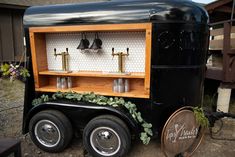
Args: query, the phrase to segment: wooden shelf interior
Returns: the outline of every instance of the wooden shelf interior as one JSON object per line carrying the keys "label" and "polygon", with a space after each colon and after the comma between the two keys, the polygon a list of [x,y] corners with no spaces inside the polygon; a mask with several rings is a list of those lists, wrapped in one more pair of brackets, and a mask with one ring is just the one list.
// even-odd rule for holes
{"label": "wooden shelf interior", "polygon": [[130,90],[129,92],[121,93],[113,92],[112,88],[114,79],[118,79],[116,78],[111,78],[99,77],[97,80],[97,77],[88,77],[84,76],[82,77],[78,77],[72,76],[72,84],[73,84],[71,89],[57,89],[56,85],[56,81],[58,76],[40,76],[40,80],[43,80],[44,84],[39,88],[36,88],[36,91],[45,92],[55,92],[60,91],[65,92],[72,91],[80,93],[89,92],[94,92],[97,94],[105,95],[110,96],[134,97],[145,98],[149,98],[148,94],[144,89],[144,79],[138,78],[128,78],[129,82]]}
{"label": "wooden shelf interior", "polygon": [[[111,96],[134,97],[145,98],[149,98],[150,94],[150,71],[151,49],[151,37],[152,27],[151,23],[142,23],[140,24],[118,24],[100,25],[78,26],[64,26],[42,27],[33,27],[29,29],[30,35],[30,42],[32,58],[34,79],[35,83],[35,90],[39,92],[46,92],[67,91],[71,90],[77,92],[94,92],[98,94]],[[105,72],[81,71],[69,73],[64,73],[53,71],[48,71],[47,57],[46,52],[46,33],[57,33],[78,32],[82,32],[84,31],[121,31],[140,31],[145,32],[145,46],[146,44],[145,53],[145,73],[131,73],[127,75]],[[122,93],[116,93],[112,91],[113,81],[118,78],[129,79],[130,85],[130,92]],[[71,77],[73,84],[73,88],[64,90],[56,88],[56,77]]]}

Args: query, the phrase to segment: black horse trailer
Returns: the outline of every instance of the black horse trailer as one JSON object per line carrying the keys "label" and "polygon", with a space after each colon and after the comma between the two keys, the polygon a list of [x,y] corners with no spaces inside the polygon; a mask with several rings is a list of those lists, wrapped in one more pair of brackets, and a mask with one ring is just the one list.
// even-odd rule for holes
{"label": "black horse trailer", "polygon": [[74,4],[39,6],[31,7],[26,10],[24,17],[24,24],[27,47],[27,62],[31,77],[26,80],[25,95],[23,133],[29,132],[34,143],[40,148],[49,152],[58,152],[63,150],[69,143],[75,132],[83,131],[83,143],[88,152],[93,156],[124,156],[130,147],[132,139],[141,135],[141,139],[144,143],[148,143],[150,137],[161,137],[165,153],[180,154],[191,154],[199,144],[202,136],[202,130],[195,122],[191,107],[201,105],[202,99],[209,31],[207,13],[201,6],[188,0],[124,0],[114,1]]}

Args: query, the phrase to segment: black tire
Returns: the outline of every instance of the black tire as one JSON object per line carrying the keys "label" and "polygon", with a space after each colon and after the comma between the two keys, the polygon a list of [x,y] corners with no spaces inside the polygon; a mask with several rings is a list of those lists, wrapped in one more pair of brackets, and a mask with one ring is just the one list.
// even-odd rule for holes
{"label": "black tire", "polygon": [[[46,110],[38,113],[34,116],[32,118],[30,121],[29,126],[29,133],[33,142],[37,146],[41,149],[47,152],[59,152],[63,151],[70,142],[72,138],[73,134],[73,131],[72,126],[68,118],[62,113],[58,111],[54,110]],[[52,136],[52,132],[54,136],[55,135],[58,134],[58,138],[54,138],[57,139],[55,143],[53,143],[49,140],[53,137],[49,135],[50,133]],[[45,133],[45,136],[41,135]],[[41,138],[45,137],[45,139]],[[49,143],[45,142],[49,141]],[[35,135],[38,134],[38,136]]]}
{"label": "black tire", "polygon": [[[93,119],[88,123],[84,129],[83,134],[83,143],[85,148],[88,152],[88,153],[94,157],[102,157],[106,156],[111,157],[119,157],[123,156],[129,151],[131,143],[131,137],[130,132],[128,128],[124,122],[120,119],[114,116],[110,115],[102,115],[104,116],[100,116]],[[98,139],[98,132],[100,137],[100,140],[105,140],[101,138],[108,138],[109,140],[109,137],[104,137],[108,134],[105,135],[100,133],[105,133],[105,130],[112,134],[110,139],[111,139],[113,135],[117,140],[118,145],[117,149],[114,149],[115,151],[108,153],[104,154],[97,149],[99,148],[95,148],[98,140],[95,140],[95,142],[93,142],[92,137],[95,137],[96,134]],[[98,146],[104,148],[99,143]]]}

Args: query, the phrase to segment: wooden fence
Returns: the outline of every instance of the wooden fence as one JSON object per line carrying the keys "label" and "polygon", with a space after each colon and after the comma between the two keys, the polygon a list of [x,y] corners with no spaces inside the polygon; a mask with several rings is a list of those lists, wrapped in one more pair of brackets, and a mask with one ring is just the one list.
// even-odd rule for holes
{"label": "wooden fence", "polygon": [[0,8],[0,62],[6,62],[19,61],[24,51],[24,45],[23,40],[24,36],[23,29],[23,16],[24,10],[16,9],[12,9]]}

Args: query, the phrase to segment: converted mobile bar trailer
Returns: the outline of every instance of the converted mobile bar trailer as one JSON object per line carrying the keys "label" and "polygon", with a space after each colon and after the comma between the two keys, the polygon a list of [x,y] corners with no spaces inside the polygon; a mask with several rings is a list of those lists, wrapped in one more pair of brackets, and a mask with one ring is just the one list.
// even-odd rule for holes
{"label": "converted mobile bar trailer", "polygon": [[[53,99],[43,96],[48,101],[40,101],[38,106],[32,106],[32,101],[44,94],[51,95],[56,92],[61,91],[57,95],[61,96],[64,92],[85,93],[92,92],[102,96],[108,100],[115,100],[111,97],[118,97],[127,102],[135,103],[145,121],[152,124],[153,137],[162,137],[162,146],[165,154],[170,153],[174,155],[181,154],[191,154],[199,144],[201,139],[199,126],[194,125],[195,118],[191,116],[192,111],[189,106],[196,106],[201,104],[203,92],[203,82],[205,74],[206,57],[208,45],[208,16],[206,11],[200,6],[188,0],[116,0],[105,2],[41,6],[30,7],[26,11],[24,17],[24,23],[27,47],[28,69],[32,75],[26,82],[25,95],[23,133],[29,132],[34,143],[40,148],[49,152],[56,152],[61,151],[69,144],[74,132],[83,131],[83,143],[88,152],[93,156],[122,156],[127,153],[133,138],[138,137],[142,129],[133,116],[124,108],[92,103],[93,100],[85,101],[77,101],[65,99]],[[176,137],[174,132],[182,124],[181,131],[188,132],[187,136],[182,134]]]}

